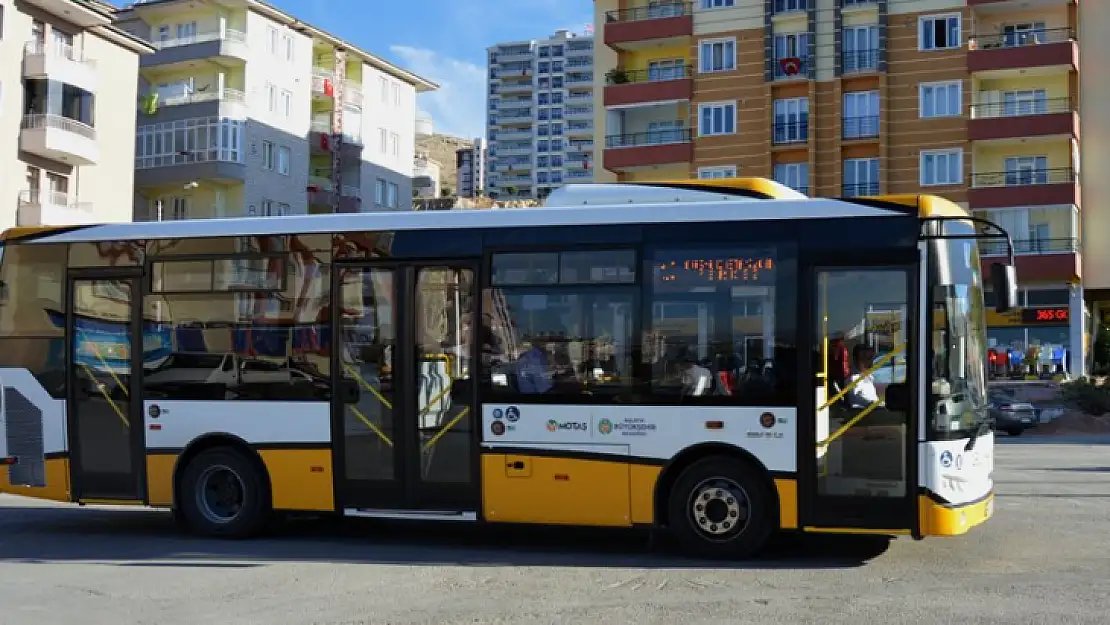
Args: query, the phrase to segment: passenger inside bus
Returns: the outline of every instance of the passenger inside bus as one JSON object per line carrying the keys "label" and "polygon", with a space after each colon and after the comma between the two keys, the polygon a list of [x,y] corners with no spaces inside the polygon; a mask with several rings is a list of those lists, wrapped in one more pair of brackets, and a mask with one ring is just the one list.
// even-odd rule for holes
{"label": "passenger inside bus", "polygon": [[853,385],[847,396],[852,409],[864,409],[875,403],[880,401],[876,387],[873,375],[867,372],[872,368],[876,354],[874,348],[862,343],[854,346],[852,350],[852,363],[856,372],[849,378],[849,385]]}

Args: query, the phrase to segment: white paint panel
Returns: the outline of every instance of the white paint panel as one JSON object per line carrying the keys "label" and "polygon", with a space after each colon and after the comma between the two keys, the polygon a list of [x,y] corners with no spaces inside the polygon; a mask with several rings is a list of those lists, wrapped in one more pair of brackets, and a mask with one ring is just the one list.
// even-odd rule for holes
{"label": "white paint panel", "polygon": [[[224,433],[236,436],[251,444],[280,443],[327,443],[331,442],[330,402],[213,401],[144,401],[147,448],[182,449],[197,437],[210,433]],[[158,418],[151,417],[151,408],[158,405]]]}
{"label": "white paint panel", "polygon": [[[485,404],[483,408],[483,445],[489,448],[530,446],[538,449],[620,454],[664,460],[670,459],[686,448],[700,443],[715,442],[730,444],[748,451],[772,471],[792,472],[797,470],[796,445],[797,412],[795,408],[767,407],[600,406],[580,405],[533,405]],[[765,412],[775,415],[775,423],[769,429],[760,425],[760,418]],[[720,421],[724,426],[720,429],[708,429],[705,423],[710,421]],[[504,433],[495,434],[504,425]]]}
{"label": "white paint panel", "polygon": [[919,447],[919,479],[922,486],[953,504],[966,504],[977,500],[987,495],[993,487],[992,473],[993,469],[994,434],[990,433],[979,437],[972,452],[964,452],[968,439],[922,443]]}
{"label": "white paint panel", "polygon": [[[43,438],[43,454],[59,453],[68,451],[66,423],[66,406],[64,400],[53,398],[32,374],[29,370],[20,368],[0,368],[0,388],[10,387],[18,390],[37,408],[42,412]],[[0,427],[0,439],[4,438],[4,429]],[[0,456],[5,456],[5,450],[0,449]],[[0,425],[3,426],[3,417],[0,417]],[[4,445],[6,441],[0,440],[0,445]]]}
{"label": "white paint panel", "polygon": [[[182,238],[225,236],[263,236],[295,232],[304,234],[333,232],[566,226],[683,223],[710,221],[736,222],[751,221],[858,217],[906,217],[905,212],[877,208],[834,199],[785,199],[754,202],[740,200],[688,203],[666,203],[564,208],[527,208],[508,210],[425,211],[286,216],[282,217],[177,220],[168,225],[164,222],[141,222],[95,226],[41,237],[28,242],[32,244],[42,243],[146,239],[171,237]],[[660,189],[660,197],[665,197],[665,190]]]}

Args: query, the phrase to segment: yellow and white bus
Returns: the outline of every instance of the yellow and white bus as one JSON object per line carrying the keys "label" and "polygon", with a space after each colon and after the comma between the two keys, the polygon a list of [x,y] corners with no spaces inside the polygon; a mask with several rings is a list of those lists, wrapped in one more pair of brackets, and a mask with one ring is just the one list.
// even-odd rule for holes
{"label": "yellow and white bus", "polygon": [[[976,239],[1007,234],[932,195],[812,200],[766,179],[732,179],[651,184],[571,185],[553,193],[544,208],[318,215],[10,229],[4,234],[0,277],[0,491],[67,503],[167,507],[202,534],[243,538],[257,533],[274,513],[309,513],[464,522],[660,528],[673,532],[693,555],[740,557],[756,552],[776,530],[923,536],[961,534],[992,515],[992,439],[986,419],[983,283]],[[1013,262],[992,268],[1000,310],[1013,303]]]}

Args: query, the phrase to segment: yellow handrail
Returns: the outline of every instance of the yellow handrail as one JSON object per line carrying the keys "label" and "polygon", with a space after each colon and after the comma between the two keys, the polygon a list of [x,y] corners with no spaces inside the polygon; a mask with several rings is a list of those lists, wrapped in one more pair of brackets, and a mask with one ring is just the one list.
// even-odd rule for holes
{"label": "yellow handrail", "polygon": [[849,384],[835,396],[831,399],[827,400],[825,404],[818,408],[818,411],[824,410],[842,399],[866,377],[870,375],[905,350],[906,343],[897,346],[888,354],[874,363],[872,367],[861,373],[857,379]]}

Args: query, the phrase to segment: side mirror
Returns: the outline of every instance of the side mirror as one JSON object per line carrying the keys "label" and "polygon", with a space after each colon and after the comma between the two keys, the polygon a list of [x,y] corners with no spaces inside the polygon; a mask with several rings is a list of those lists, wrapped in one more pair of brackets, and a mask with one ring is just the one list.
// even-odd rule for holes
{"label": "side mirror", "polygon": [[885,390],[885,409],[895,412],[909,412],[911,406],[910,393],[909,387],[904,383],[892,383],[887,386]]}
{"label": "side mirror", "polygon": [[1018,308],[1018,289],[1016,273],[1016,268],[1012,265],[1000,263],[994,263],[991,267],[991,273],[992,289],[996,299],[995,310],[1000,314]]}

